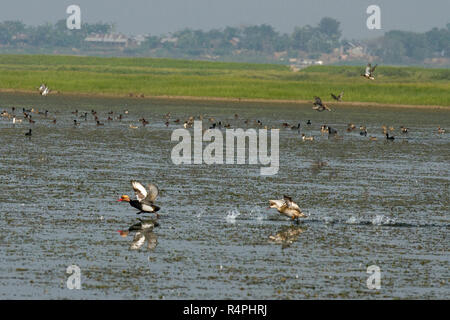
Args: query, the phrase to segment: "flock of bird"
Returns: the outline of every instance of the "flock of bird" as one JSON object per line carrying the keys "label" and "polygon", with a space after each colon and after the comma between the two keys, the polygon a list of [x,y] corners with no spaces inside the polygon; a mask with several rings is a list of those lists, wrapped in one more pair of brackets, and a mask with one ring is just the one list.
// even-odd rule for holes
{"label": "flock of bird", "polygon": [[[151,183],[147,185],[147,188],[142,184],[132,179],[131,185],[137,199],[132,199],[127,195],[123,195],[117,200],[121,202],[128,202],[130,206],[138,210],[136,214],[148,213],[157,215],[154,219],[139,219],[138,223],[134,224],[126,230],[118,230],[120,236],[127,237],[131,232],[135,232],[134,238],[130,247],[131,250],[136,250],[140,248],[147,242],[147,249],[152,249],[156,247],[157,243],[157,238],[153,231],[154,228],[160,225],[158,221],[160,217],[158,213],[157,213],[161,208],[153,203],[159,195],[159,189],[155,184]],[[269,200],[269,205],[268,209],[275,208],[281,214],[293,220],[298,224],[300,218],[308,217],[308,215],[302,212],[299,206],[293,201],[291,197],[285,195],[281,200]]]}
{"label": "flock of bird", "polygon": [[[155,214],[155,218],[147,220],[141,219],[125,231],[119,230],[120,235],[125,237],[132,232],[136,232],[130,249],[139,249],[147,241],[149,249],[156,246],[157,241],[152,231],[155,227],[159,226],[158,220],[160,207],[154,203],[159,194],[159,188],[154,184],[148,184],[146,188],[140,183],[133,180],[131,184],[137,199],[132,199],[127,195],[122,195],[118,202],[128,202],[130,206],[138,210],[137,214],[146,213]],[[300,218],[308,217],[292,199],[291,197],[284,195],[283,199],[275,200],[269,200],[269,208],[275,209],[281,214],[298,223]],[[23,118],[17,117],[13,106],[11,112],[3,110],[0,117],[11,119],[13,125],[24,122],[35,123],[33,116],[37,114],[46,118],[50,115],[48,110],[40,111],[33,109],[22,109]],[[164,117],[164,123],[167,128],[172,123],[176,125],[181,125],[185,128],[192,128],[195,119],[204,120],[203,114],[197,117],[189,116],[188,120],[172,119],[170,111]],[[81,123],[80,119],[87,121],[89,113],[94,118],[95,126],[103,126],[95,110],[88,112],[80,112],[76,110],[71,113],[77,119],[73,119],[73,126],[78,127]],[[209,129],[215,129],[230,128],[232,124],[219,121],[212,117],[208,117]],[[313,109],[319,112],[326,111],[332,111],[330,107],[323,103],[320,97],[316,96],[313,103]],[[341,138],[336,129],[324,124],[320,130],[322,134],[328,133],[328,137]],[[387,140],[395,140],[394,136],[390,135],[395,129],[391,126],[382,125],[381,129]],[[361,75],[367,79],[374,80],[374,71],[377,66],[372,67],[370,62],[365,69],[365,73]],[[248,119],[243,122],[247,127],[253,124],[258,128],[269,129],[267,125],[263,125],[262,121]],[[106,121],[122,120],[129,110],[125,110],[113,119],[114,111],[109,111]],[[300,133],[301,123],[294,125],[285,122],[281,124],[281,128],[295,130]],[[47,96],[52,90],[43,82],[38,89],[40,95]],[[343,101],[344,91],[337,95],[331,92],[331,97],[337,102]],[[315,137],[301,133],[302,141],[313,141]],[[368,133],[366,127],[361,125],[359,129],[359,134],[366,137]],[[351,132],[358,129],[353,123],[348,123],[346,132]],[[143,128],[150,123],[143,116],[139,121]],[[400,129],[402,134],[408,134],[409,128],[401,126]],[[445,129],[438,127],[438,134],[445,134]],[[25,135],[31,137],[33,129],[29,128]],[[130,129],[139,129],[138,125],[129,124]],[[369,136],[369,140],[378,140],[373,136]],[[235,114],[233,119],[238,120],[239,115]],[[56,118],[53,117],[52,123],[56,125]],[[306,125],[311,126],[311,121],[307,120]],[[277,128],[272,125],[272,129]]]}
{"label": "flock of bird", "polygon": [[[27,120],[30,124],[36,123],[31,114],[35,113],[44,115],[47,119],[48,111],[42,112],[33,109],[29,110],[23,109],[23,120],[15,116],[15,109],[13,108],[11,114],[6,111],[2,112],[1,116],[11,118],[13,124],[20,123]],[[329,106],[325,104],[319,96],[315,96],[312,109],[319,112],[332,110]],[[214,129],[231,128],[231,123],[222,123],[222,121],[217,121],[213,118],[208,118],[211,124],[209,129]],[[361,76],[370,80],[375,80],[374,72],[377,66],[372,66],[369,62]],[[326,125],[322,125],[321,132],[326,133],[338,139],[341,138],[338,134],[337,130]],[[47,84],[43,83],[38,88],[40,95],[47,96],[51,91]],[[78,109],[71,113],[87,122],[89,112],[83,112],[79,115]],[[191,116],[183,122],[183,128],[191,128],[194,123],[194,117]],[[103,126],[105,123],[100,121],[95,110],[91,110],[91,113],[97,126]],[[293,125],[283,122],[282,127],[300,131],[301,124]],[[122,121],[123,115],[119,114],[114,120],[112,116],[114,111],[108,112],[107,122],[115,120]],[[342,101],[345,92],[341,91],[338,95],[331,93],[331,97],[337,102]],[[382,126],[383,132],[387,140],[393,140],[396,138],[388,133],[386,126]],[[170,119],[171,115],[170,112],[165,115],[165,124],[167,128],[171,123]],[[302,132],[301,137],[303,141],[313,141],[315,137],[311,136],[308,137]],[[139,121],[143,128],[150,123],[143,116]],[[262,124],[261,120],[256,120],[255,125],[260,128],[270,129],[267,126]],[[367,131],[365,127],[360,126],[360,136],[367,136]],[[349,124],[347,129],[348,133],[352,131],[356,128],[353,124]],[[82,123],[75,118],[72,125],[78,126]],[[130,124],[128,128],[135,129],[139,129],[138,125]],[[445,133],[445,129],[438,127],[438,133],[441,134]],[[31,138],[32,132],[31,127],[25,135]],[[409,132],[407,128],[401,127],[401,132],[405,133]],[[181,124],[181,119],[177,119],[172,122],[176,124]],[[251,125],[250,120],[245,120],[244,125]],[[369,140],[377,140],[376,137],[370,136]],[[203,116],[199,115],[197,120],[203,120]],[[306,124],[310,127],[311,123],[309,119]],[[52,123],[56,124],[56,118],[53,118]],[[391,126],[389,130],[392,134],[393,130]],[[123,114],[129,114],[126,109]],[[235,113],[235,119],[238,119],[238,115]],[[277,128],[273,126],[270,128],[274,129]]]}
{"label": "flock of bird", "polygon": [[[315,100],[313,104],[313,109],[318,111],[321,112],[326,110],[331,112],[331,108],[326,105],[322,102],[321,98],[317,96],[314,97]],[[367,66],[366,66],[364,74],[361,74],[361,76],[367,79],[371,80],[375,80],[374,73],[375,70],[377,66],[377,65],[373,66],[373,68],[369,62]],[[338,96],[333,93],[330,94],[333,99],[338,102],[342,101],[342,100],[344,93],[343,90]]]}

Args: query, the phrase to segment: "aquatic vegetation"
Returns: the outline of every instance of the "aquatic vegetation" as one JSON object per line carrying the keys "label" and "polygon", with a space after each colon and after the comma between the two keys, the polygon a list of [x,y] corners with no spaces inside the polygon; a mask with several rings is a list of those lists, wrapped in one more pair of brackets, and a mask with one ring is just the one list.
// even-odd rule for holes
{"label": "aquatic vegetation", "polygon": [[266,64],[234,63],[148,58],[111,58],[64,56],[26,55],[0,55],[0,77],[1,89],[36,91],[36,87],[44,80],[54,90],[49,95],[61,93],[75,93],[98,94],[133,97],[166,96],[215,97],[245,99],[265,99],[312,100],[314,96],[330,97],[330,92],[345,92],[344,102],[366,102],[400,104],[450,106],[450,80],[447,69],[430,69],[411,67],[399,67],[377,66],[377,80],[367,81],[359,76],[364,67],[346,66],[312,66],[297,72],[291,72],[287,66]]}

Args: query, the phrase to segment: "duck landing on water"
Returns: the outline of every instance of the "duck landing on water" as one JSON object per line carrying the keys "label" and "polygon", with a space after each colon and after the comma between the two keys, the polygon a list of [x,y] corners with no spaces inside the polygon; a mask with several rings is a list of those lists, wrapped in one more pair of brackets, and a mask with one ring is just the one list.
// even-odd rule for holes
{"label": "duck landing on water", "polygon": [[269,200],[269,208],[276,208],[280,214],[281,214],[290,218],[298,223],[300,221],[297,219],[307,217],[307,215],[302,212],[298,205],[294,202],[293,202],[291,197],[284,195],[283,199],[279,200]]}

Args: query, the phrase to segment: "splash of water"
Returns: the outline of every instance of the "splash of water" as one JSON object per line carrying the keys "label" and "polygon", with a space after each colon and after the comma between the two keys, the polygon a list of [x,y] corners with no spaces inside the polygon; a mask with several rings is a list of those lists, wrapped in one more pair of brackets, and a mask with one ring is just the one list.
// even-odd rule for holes
{"label": "splash of water", "polygon": [[345,222],[348,224],[354,224],[358,223],[358,221],[356,217],[352,216]]}
{"label": "splash of water", "polygon": [[231,223],[235,223],[236,219],[240,214],[240,212],[236,209],[234,209],[227,212],[227,216],[225,218],[227,222]]}
{"label": "splash of water", "polygon": [[260,212],[259,208],[252,208],[250,212],[250,216],[253,218],[253,217],[258,221],[262,221],[264,219],[264,215]]}
{"label": "splash of water", "polygon": [[204,212],[203,208],[202,210],[199,210],[195,216],[196,216],[196,218],[200,219],[204,213]]}
{"label": "splash of water", "polygon": [[392,219],[383,215],[376,215],[374,219],[372,219],[372,224],[375,225],[382,225],[391,224],[395,223],[395,219]]}
{"label": "splash of water", "polygon": [[333,218],[331,217],[324,217],[324,219],[323,219],[325,224],[330,224],[334,222]]}

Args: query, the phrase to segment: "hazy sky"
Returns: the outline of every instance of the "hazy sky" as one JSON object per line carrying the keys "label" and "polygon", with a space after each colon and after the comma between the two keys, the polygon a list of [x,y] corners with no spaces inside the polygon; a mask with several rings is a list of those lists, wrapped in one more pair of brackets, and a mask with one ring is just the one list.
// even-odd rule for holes
{"label": "hazy sky", "polygon": [[[344,38],[362,38],[378,36],[387,30],[398,29],[412,31],[426,31],[436,26],[443,27],[450,22],[450,0],[286,0],[121,0],[41,0],[37,1],[23,0],[0,0],[0,21],[9,20],[20,20],[26,24],[35,25],[67,18],[66,9],[70,4],[78,4],[81,8],[82,22],[114,22],[117,26],[117,31],[129,34],[147,34],[158,35],[179,30],[186,27],[206,30],[228,26],[252,25],[265,23],[273,26],[277,31],[291,33],[295,26],[316,25],[322,17],[327,16],[340,20]],[[373,4],[381,7],[381,30],[368,30],[366,26],[367,17],[366,8]]]}

